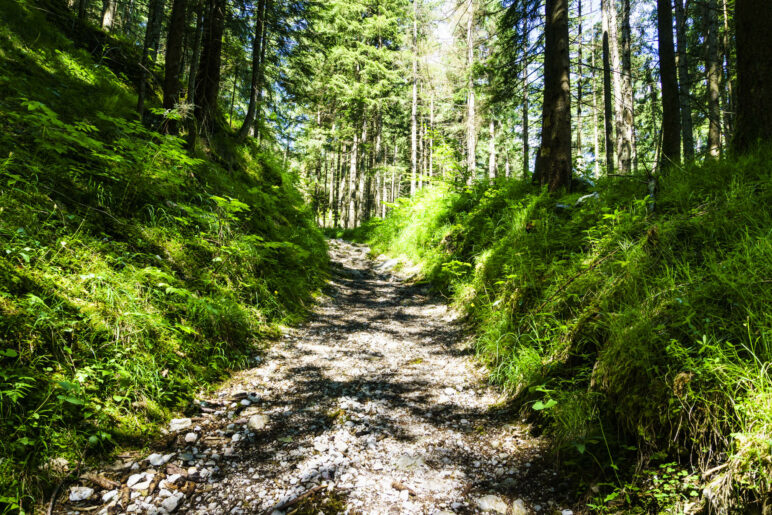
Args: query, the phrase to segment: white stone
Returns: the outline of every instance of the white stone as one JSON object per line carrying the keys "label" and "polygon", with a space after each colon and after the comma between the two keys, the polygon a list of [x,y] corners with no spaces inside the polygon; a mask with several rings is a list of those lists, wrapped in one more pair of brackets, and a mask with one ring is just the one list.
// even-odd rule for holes
{"label": "white stone", "polygon": [[527,515],[528,511],[524,502],[522,499],[518,499],[513,502],[512,507],[512,515]]}
{"label": "white stone", "polygon": [[148,479],[147,480],[133,484],[134,485],[130,486],[131,489],[139,492],[140,491],[146,490],[150,487],[151,481],[152,480]]}
{"label": "white stone", "polygon": [[77,502],[86,500],[90,498],[94,493],[94,489],[87,487],[74,487],[70,490],[69,497],[70,502]]}
{"label": "white stone", "polygon": [[184,496],[180,493],[176,493],[178,494],[168,497],[162,501],[161,506],[163,509],[170,513],[175,511],[178,507],[180,502]]}
{"label": "white stone", "polygon": [[150,464],[155,467],[159,467],[169,462],[174,455],[173,453],[165,455],[162,455],[158,453],[154,453],[147,457]]}
{"label": "white stone", "polygon": [[248,428],[254,431],[258,431],[264,429],[267,425],[270,419],[266,415],[258,414],[259,415],[254,415],[250,417],[248,421]]}
{"label": "white stone", "polygon": [[118,490],[112,490],[105,492],[102,496],[102,502],[105,503],[109,503],[117,496],[118,492]]}
{"label": "white stone", "polygon": [[134,486],[137,483],[145,479],[146,474],[144,473],[137,473],[139,474],[134,474],[129,477],[127,481],[127,486],[130,487]]}
{"label": "white stone", "polygon": [[231,439],[234,443],[239,441],[242,439],[242,435],[240,433],[236,433],[232,435]]}
{"label": "white stone", "polygon": [[495,495],[486,495],[476,500],[476,504],[477,508],[484,512],[489,512],[493,513],[506,514],[508,509],[507,503],[500,497]]}
{"label": "white stone", "polygon": [[182,430],[186,429],[192,425],[192,420],[189,418],[181,418],[177,419],[171,419],[170,424],[169,430],[172,432],[178,432]]}
{"label": "white stone", "polygon": [[198,440],[198,435],[194,432],[190,432],[186,434],[184,438],[186,443],[194,443]]}

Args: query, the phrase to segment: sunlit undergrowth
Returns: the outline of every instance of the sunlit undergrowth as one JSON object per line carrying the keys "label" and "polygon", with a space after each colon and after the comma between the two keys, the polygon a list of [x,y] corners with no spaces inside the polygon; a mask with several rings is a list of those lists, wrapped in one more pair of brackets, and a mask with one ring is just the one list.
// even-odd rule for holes
{"label": "sunlit undergrowth", "polygon": [[[425,276],[439,288],[451,293],[456,304],[468,313],[478,329],[478,354],[490,366],[491,378],[511,391],[514,405],[544,421],[563,463],[595,463],[604,471],[590,501],[599,510],[609,509],[632,493],[630,501],[651,512],[698,502],[720,507],[764,500],[769,494],[772,462],[772,385],[767,364],[772,356],[772,199],[769,151],[753,157],[675,170],[661,182],[654,211],[650,212],[645,182],[635,177],[597,184],[598,197],[576,202],[585,192],[554,198],[514,179],[482,184],[461,193],[442,185],[423,192],[415,201],[400,203],[383,223],[374,224],[370,238],[375,251],[405,256],[422,264]],[[643,464],[645,472],[633,476],[634,464]],[[708,485],[704,497],[695,484]],[[692,474],[708,471],[705,480]]]}
{"label": "sunlit undergrowth", "polygon": [[135,94],[127,84],[48,25],[41,11],[12,1],[0,4],[0,221],[0,511],[14,511],[40,497],[43,488],[77,468],[88,457],[148,435],[174,411],[184,410],[197,390],[222,377],[227,370],[246,365],[258,352],[261,340],[275,332],[277,325],[302,317],[313,290],[322,283],[326,261],[326,247],[290,178],[272,156],[251,146],[229,148],[227,165],[186,152],[182,139],[150,132],[134,119]]}

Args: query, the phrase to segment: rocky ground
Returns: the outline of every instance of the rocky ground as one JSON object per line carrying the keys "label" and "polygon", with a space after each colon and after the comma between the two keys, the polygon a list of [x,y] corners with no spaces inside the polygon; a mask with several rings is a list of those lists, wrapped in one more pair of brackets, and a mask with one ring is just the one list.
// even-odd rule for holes
{"label": "rocky ground", "polygon": [[92,471],[60,493],[56,513],[288,513],[522,513],[572,514],[567,508],[568,485],[555,472],[550,461],[541,459],[542,445],[508,414],[495,409],[500,393],[484,383],[482,370],[478,370],[452,312],[425,288],[402,281],[391,270],[396,262],[367,259],[367,248],[339,241],[330,242],[335,275],[311,322],[289,333],[262,357],[256,367],[239,373],[212,398],[198,400],[199,416],[173,420],[167,437],[149,457],[128,456],[101,470]]}

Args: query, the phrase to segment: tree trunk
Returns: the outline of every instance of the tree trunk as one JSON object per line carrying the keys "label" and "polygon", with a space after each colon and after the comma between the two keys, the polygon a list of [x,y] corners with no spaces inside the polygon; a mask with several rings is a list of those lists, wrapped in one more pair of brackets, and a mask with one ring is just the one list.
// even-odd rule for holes
{"label": "tree trunk", "polygon": [[718,48],[718,32],[717,5],[716,0],[706,0],[704,7],[706,61],[705,62],[708,99],[708,116],[709,120],[708,141],[708,155],[714,159],[719,159],[721,150],[721,123],[720,90],[721,71]]}
{"label": "tree trunk", "polygon": [[680,162],[680,136],[681,132],[678,85],[676,74],[675,54],[673,40],[673,24],[671,0],[657,0],[658,26],[659,53],[663,111],[662,132],[662,145],[660,163],[660,169],[664,171],[674,164]]}
{"label": "tree trunk", "polygon": [[598,96],[596,65],[596,45],[593,45],[591,61],[592,75],[591,74],[593,103],[593,120],[594,152],[594,178],[600,178],[600,157],[599,136],[598,117],[599,119]]}
{"label": "tree trunk", "polygon": [[88,5],[88,0],[78,0],[78,8],[77,13],[78,19],[82,22],[84,22],[86,18],[87,11]]}
{"label": "tree trunk", "polygon": [[351,228],[348,223],[353,222],[355,227],[356,221],[356,215],[355,211],[356,207],[356,196],[357,174],[358,146],[358,134],[355,127],[353,138],[350,162],[349,171],[349,202],[346,229]]}
{"label": "tree trunk", "polygon": [[116,0],[102,0],[103,5],[101,15],[101,27],[106,30],[111,31],[114,23],[117,5]]}
{"label": "tree trunk", "polygon": [[616,132],[615,146],[616,160],[621,174],[629,174],[631,170],[632,144],[632,119],[628,120],[625,112],[626,108],[626,93],[623,89],[622,75],[623,75],[620,53],[618,33],[618,20],[616,0],[603,0],[602,5],[603,10],[604,48],[608,47],[608,53],[610,60],[610,68],[609,73],[612,85],[613,95],[614,117]]}
{"label": "tree trunk", "polygon": [[684,0],[675,0],[675,8],[677,43],[677,62],[679,78],[679,94],[681,114],[681,129],[683,140],[683,151],[684,157],[687,162],[693,160],[695,147],[694,142],[691,103],[691,81],[689,72],[687,48],[686,27],[687,18],[684,6]]}
{"label": "tree trunk", "polygon": [[157,60],[163,23],[165,3],[166,0],[152,0],[149,6],[148,23],[147,27],[148,31],[148,51],[151,62],[156,62]]}
{"label": "tree trunk", "polygon": [[769,23],[772,18],[772,3],[767,0],[736,0],[735,12],[737,64],[737,107],[736,130],[733,143],[734,149],[740,152],[750,151],[759,141],[766,143],[772,141],[772,51],[772,33]]}
{"label": "tree trunk", "polygon": [[158,41],[160,40],[160,32],[162,27],[164,4],[164,0],[151,0],[148,6],[148,22],[147,22],[141,58],[141,74],[138,95],[138,99],[137,110],[141,119],[144,113],[144,106],[146,94],[147,82],[150,66],[156,61]]}
{"label": "tree trunk", "polygon": [[582,142],[582,112],[583,90],[584,85],[583,76],[583,25],[582,0],[577,0],[578,35],[577,86],[576,126],[576,151],[579,162],[583,163]]}
{"label": "tree trunk", "polygon": [[530,145],[529,140],[530,136],[529,131],[529,96],[528,73],[528,64],[529,64],[527,52],[529,28],[527,15],[523,20],[523,33],[527,36],[524,38],[523,59],[523,76],[522,80],[523,92],[522,119],[523,158],[523,179],[527,180],[530,173]]}
{"label": "tree trunk", "polygon": [[222,44],[225,16],[226,0],[207,0],[208,6],[204,22],[204,26],[201,59],[196,80],[196,105],[194,114],[198,125],[197,132],[207,134],[213,133],[219,124],[218,113],[218,99],[220,84]]}
{"label": "tree trunk", "polygon": [[724,74],[722,75],[723,89],[726,93],[724,97],[724,133],[725,141],[729,141],[733,132],[734,122],[734,112],[736,104],[736,100],[734,95],[736,90],[734,79],[732,73],[732,40],[730,31],[729,20],[728,0],[723,0],[722,4],[723,10],[723,22],[722,51],[724,62]]}
{"label": "tree trunk", "polygon": [[418,75],[417,68],[418,55],[417,42],[417,10],[418,0],[413,0],[413,22],[412,45],[413,54],[412,69],[412,94],[411,117],[411,167],[410,190],[410,195],[412,196],[416,193],[417,167],[417,97],[418,99],[417,90]]}
{"label": "tree trunk", "polygon": [[475,98],[473,74],[474,58],[474,34],[475,0],[469,0],[466,41],[467,45],[467,118],[466,122],[467,158],[467,182],[470,183],[475,178],[476,168],[476,142],[475,119]]}
{"label": "tree trunk", "polygon": [[257,79],[257,99],[255,105],[256,109],[254,119],[254,126],[253,133],[260,143],[261,141],[260,126],[262,122],[261,119],[261,109],[263,94],[263,90],[265,82],[265,61],[266,49],[268,45],[268,41],[269,21],[268,16],[272,6],[272,0],[265,0],[263,23],[260,47],[260,60],[259,71]]}
{"label": "tree trunk", "polygon": [[245,118],[237,134],[237,140],[242,141],[247,137],[254,124],[257,108],[257,102],[260,71],[261,65],[261,51],[263,35],[263,28],[265,12],[265,0],[258,0],[255,10],[254,32],[252,50],[252,64],[249,103]]}
{"label": "tree trunk", "polygon": [[496,160],[495,137],[495,121],[492,117],[489,123],[489,146],[488,150],[489,152],[488,175],[490,179],[496,179]]}
{"label": "tree trunk", "polygon": [[542,185],[547,185],[550,192],[554,192],[564,188],[570,188],[572,168],[571,155],[571,120],[569,34],[569,0],[546,0],[544,64],[544,91],[542,125],[542,141],[537,158],[534,178]]}
{"label": "tree trunk", "polygon": [[620,170],[624,173],[632,172],[635,153],[634,120],[634,104],[632,74],[631,37],[630,14],[630,0],[622,0],[621,21],[621,68],[620,79],[621,101],[621,115],[618,121],[617,153],[619,161]]}
{"label": "tree trunk", "polygon": [[[182,59],[184,50],[183,45],[186,23],[187,6],[188,0],[174,0],[169,25],[165,58],[165,73],[163,89],[163,107],[169,110],[174,109],[178,102],[181,88],[180,75],[181,69],[179,63]],[[166,132],[177,133],[176,121],[170,119],[163,125]]]}
{"label": "tree trunk", "polygon": [[433,177],[434,176],[433,155],[434,128],[434,92],[432,92],[430,102],[430,123],[429,146],[429,175]]}
{"label": "tree trunk", "polygon": [[613,174],[615,169],[614,156],[614,151],[612,101],[612,75],[610,49],[609,18],[607,14],[607,6],[611,0],[601,0],[602,14],[602,43],[603,65],[604,117],[606,158],[606,174]]}
{"label": "tree trunk", "polygon": [[196,27],[194,35],[193,47],[188,80],[188,86],[187,103],[190,105],[195,105],[195,87],[198,68],[200,60],[200,56],[202,43],[204,7],[197,1],[196,12]]}

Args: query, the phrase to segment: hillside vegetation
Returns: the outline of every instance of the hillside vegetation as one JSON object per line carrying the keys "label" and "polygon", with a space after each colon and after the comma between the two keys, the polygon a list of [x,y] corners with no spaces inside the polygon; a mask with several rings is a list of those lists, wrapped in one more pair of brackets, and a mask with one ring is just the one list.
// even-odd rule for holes
{"label": "hillside vegetation", "polygon": [[186,408],[196,391],[220,379],[227,370],[246,365],[256,356],[262,341],[276,331],[276,326],[302,316],[314,290],[322,283],[327,258],[325,241],[312,222],[292,179],[272,154],[259,151],[253,140],[235,147],[223,133],[216,145],[189,153],[182,138],[155,133],[137,122],[135,89],[122,76],[119,56],[133,50],[116,37],[108,41],[110,61],[82,50],[46,18],[46,10],[23,3],[0,3],[0,226],[0,505],[11,511],[41,495],[41,489],[83,465],[89,457],[149,435],[173,413]]}
{"label": "hillside vegetation", "polygon": [[768,150],[753,157],[675,169],[662,181],[655,204],[647,197],[645,180],[635,177],[601,180],[593,197],[578,193],[555,197],[518,180],[487,182],[462,191],[440,185],[421,192],[413,201],[400,200],[387,220],[369,225],[372,248],[422,263],[424,277],[450,296],[476,326],[478,355],[489,365],[492,380],[504,386],[513,396],[513,407],[545,423],[561,463],[578,465],[598,480],[587,503],[599,511],[615,508],[624,499],[650,512],[711,506],[720,511],[746,503],[763,502],[769,493],[772,451],[772,385],[767,364],[772,357],[772,231],[770,156]]}

